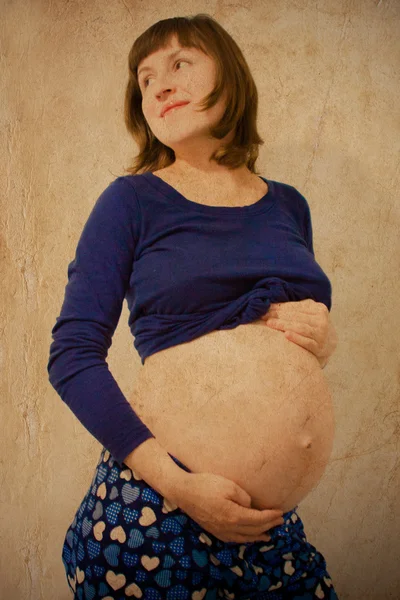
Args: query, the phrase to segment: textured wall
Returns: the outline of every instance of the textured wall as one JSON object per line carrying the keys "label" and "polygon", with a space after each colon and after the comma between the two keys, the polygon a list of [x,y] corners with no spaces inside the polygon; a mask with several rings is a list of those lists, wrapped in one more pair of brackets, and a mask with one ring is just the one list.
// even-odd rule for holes
{"label": "textured wall", "polygon": [[[90,482],[101,448],[62,402],[48,382],[46,368],[52,328],[61,306],[67,277],[67,264],[72,260],[79,235],[95,200],[113,178],[121,174],[135,150],[121,120],[127,69],[127,54],[135,37],[160,18],[208,11],[232,34],[244,52],[255,77],[260,97],[259,126],[265,140],[257,167],[266,177],[293,184],[307,197],[312,210],[316,257],[333,284],[332,318],[338,330],[340,343],[326,370],[334,395],[337,432],[332,460],[321,483],[299,508],[309,540],[324,553],[340,599],[382,600],[399,597],[399,439],[400,433],[399,294],[399,183],[400,118],[399,114],[400,0],[273,0],[253,2],[170,3],[170,10],[160,10],[157,0],[142,1],[2,0],[0,29],[1,85],[1,301],[0,396],[2,402],[0,548],[0,596],[5,599],[62,600],[70,597],[60,556],[65,532]],[[108,362],[124,393],[130,394],[140,362],[131,341],[125,305]]]}

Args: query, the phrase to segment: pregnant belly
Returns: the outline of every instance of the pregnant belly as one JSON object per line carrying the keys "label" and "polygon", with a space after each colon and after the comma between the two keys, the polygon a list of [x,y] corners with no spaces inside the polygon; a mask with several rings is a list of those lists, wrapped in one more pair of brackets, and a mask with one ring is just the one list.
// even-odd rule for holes
{"label": "pregnant belly", "polygon": [[147,358],[140,370],[130,403],[167,452],[175,456],[193,472],[210,472],[221,475],[234,481],[250,494],[253,508],[279,508],[285,512],[295,507],[318,483],[324,472],[332,450],[334,435],[334,418],[331,395],[324,375],[316,358],[309,352],[285,338],[283,332],[271,329],[261,320],[229,330],[218,330],[186,343],[163,350]]}

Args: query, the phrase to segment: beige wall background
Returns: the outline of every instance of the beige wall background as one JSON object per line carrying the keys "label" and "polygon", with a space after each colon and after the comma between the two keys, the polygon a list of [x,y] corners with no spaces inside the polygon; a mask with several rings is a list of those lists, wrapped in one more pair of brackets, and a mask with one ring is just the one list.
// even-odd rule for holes
{"label": "beige wall background", "polygon": [[[340,600],[382,600],[399,598],[400,386],[399,336],[400,124],[400,0],[301,0],[241,2],[171,2],[161,7],[154,1],[2,0],[0,30],[1,88],[1,304],[0,393],[2,409],[1,447],[0,596],[8,600],[67,600],[70,596],[61,559],[62,543],[67,529],[91,481],[101,447],[73,415],[48,382],[46,369],[52,329],[62,304],[68,264],[72,259],[81,230],[98,195],[129,163],[136,150],[123,125],[123,98],[127,75],[127,56],[134,39],[158,19],[207,12],[219,21],[237,41],[249,63],[259,90],[259,129],[264,141],[257,169],[268,178],[292,184],[307,197],[312,212],[316,258],[333,282],[332,318],[339,334],[339,345],[326,370],[335,401],[336,437],[331,461],[320,484],[299,507],[309,540],[324,554]],[[132,390],[140,364],[127,324],[128,312],[125,305],[109,356],[109,367],[127,396]]]}

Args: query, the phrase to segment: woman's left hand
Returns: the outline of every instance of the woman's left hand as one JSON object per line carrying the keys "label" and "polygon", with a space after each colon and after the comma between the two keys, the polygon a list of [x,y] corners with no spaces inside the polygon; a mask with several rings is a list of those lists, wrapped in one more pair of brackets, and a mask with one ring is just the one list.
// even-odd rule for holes
{"label": "woman's left hand", "polygon": [[287,339],[301,346],[309,351],[316,356],[322,369],[327,363],[329,358],[337,346],[337,336],[333,325],[330,320],[330,314],[328,309],[325,304],[309,299],[299,301],[276,303],[271,303],[269,310],[261,319],[265,321],[267,326],[284,332]]}

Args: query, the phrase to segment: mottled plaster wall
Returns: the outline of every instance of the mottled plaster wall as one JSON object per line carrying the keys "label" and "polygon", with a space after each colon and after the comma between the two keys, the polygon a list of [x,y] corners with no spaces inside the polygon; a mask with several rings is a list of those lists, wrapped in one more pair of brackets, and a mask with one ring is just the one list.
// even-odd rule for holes
{"label": "mottled plaster wall", "polygon": [[[231,33],[245,53],[259,90],[259,130],[265,140],[257,167],[266,177],[294,185],[307,197],[312,210],[316,257],[334,285],[332,316],[341,341],[326,370],[334,396],[337,430],[332,460],[321,483],[299,508],[310,541],[324,553],[340,599],[386,600],[399,597],[399,447],[400,425],[399,388],[399,183],[400,118],[399,114],[400,4],[399,0],[298,0],[230,3],[226,2],[174,3],[161,11],[158,2],[44,1],[2,0],[0,25],[1,79],[0,113],[1,117],[1,312],[0,385],[2,412],[0,595],[3,599],[62,600],[70,598],[60,555],[65,532],[90,482],[101,447],[69,411],[48,382],[46,368],[52,327],[61,307],[67,273],[81,229],[97,197],[114,177],[121,174],[135,150],[121,120],[127,69],[127,54],[135,37],[160,18],[208,11]],[[132,346],[125,306],[109,357],[110,368],[126,395],[131,392],[140,361]]]}

